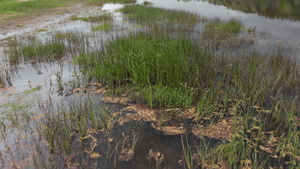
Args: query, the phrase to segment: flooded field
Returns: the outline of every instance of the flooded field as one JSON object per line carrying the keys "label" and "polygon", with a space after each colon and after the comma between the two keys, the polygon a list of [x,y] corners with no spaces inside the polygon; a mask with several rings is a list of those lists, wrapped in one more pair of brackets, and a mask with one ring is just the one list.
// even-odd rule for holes
{"label": "flooded field", "polygon": [[26,25],[1,32],[0,39],[0,168],[142,168],[246,168],[300,168],[300,116],[299,101],[300,69],[299,65],[300,31],[300,21],[299,4],[292,1],[267,1],[263,3],[250,1],[180,1],[172,0],[148,1],[138,0],[137,2],[126,4],[105,3],[101,6],[87,5],[83,3],[77,3],[75,12],[62,12],[39,23]]}

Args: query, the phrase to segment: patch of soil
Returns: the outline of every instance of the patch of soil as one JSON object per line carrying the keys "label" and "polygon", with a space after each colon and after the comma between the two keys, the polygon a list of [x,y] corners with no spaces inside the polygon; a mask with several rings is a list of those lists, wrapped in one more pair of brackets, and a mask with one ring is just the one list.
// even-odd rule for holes
{"label": "patch of soil", "polygon": [[[11,32],[21,31],[26,28],[33,27],[35,27],[41,24],[45,25],[49,25],[53,23],[52,21],[58,18],[59,17],[65,16],[68,14],[77,14],[83,11],[87,11],[91,9],[92,9],[96,8],[92,6],[86,6],[83,4],[76,3],[72,3],[67,7],[59,7],[50,9],[41,13],[37,13],[29,15],[24,17],[13,19],[6,19],[5,20],[6,16],[0,16],[1,20],[3,19],[4,20],[0,22],[0,40],[6,39],[7,37],[3,35],[5,35]],[[25,25],[21,27],[16,26],[19,24]],[[1,38],[1,36],[5,37],[6,38]]]}

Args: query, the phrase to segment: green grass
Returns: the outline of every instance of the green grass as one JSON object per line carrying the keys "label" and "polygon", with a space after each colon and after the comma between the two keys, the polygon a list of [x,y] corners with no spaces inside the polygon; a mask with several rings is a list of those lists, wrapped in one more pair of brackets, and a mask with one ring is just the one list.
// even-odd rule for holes
{"label": "green grass", "polygon": [[70,54],[77,54],[77,52],[83,50],[86,46],[84,42],[90,36],[81,33],[75,32],[58,32],[50,36],[52,41],[43,42],[37,41],[39,40],[33,41],[26,41],[26,42],[18,40],[11,40],[8,46],[5,50],[8,54],[9,63],[12,65],[16,65],[21,63],[24,61],[47,61],[45,60],[51,61],[63,58]]}
{"label": "green grass", "polygon": [[168,10],[160,8],[155,8],[150,6],[140,5],[126,5],[119,11],[121,11],[125,14],[125,18],[139,23],[148,24],[155,23],[153,22],[165,21],[169,23],[181,23],[196,24],[200,19],[198,15],[189,12],[173,10]]}
{"label": "green grass", "polygon": [[94,31],[107,31],[105,32],[112,30],[113,29],[113,25],[110,23],[104,22],[104,23],[94,26],[92,26],[91,30]]}
{"label": "green grass", "polygon": [[16,27],[21,27],[26,26],[24,24],[20,23],[21,24],[17,24]]}
{"label": "green grass", "polygon": [[90,4],[102,6],[104,3],[119,3],[123,4],[134,3],[137,1],[135,0],[88,0],[89,5]]}
{"label": "green grass", "polygon": [[[13,44],[12,41],[8,50],[9,54],[9,60],[11,65],[15,65],[20,63],[23,61],[30,61],[49,60],[60,59],[65,56],[66,52],[67,52],[67,48],[63,43],[59,42],[48,42],[45,44],[39,43],[34,43],[26,45],[18,44]],[[13,42],[16,43],[18,42]]]}
{"label": "green grass", "polygon": [[31,17],[57,7],[65,7],[71,4],[82,2],[81,0],[74,0],[70,1],[66,0],[50,0],[52,1],[44,0],[37,0],[21,1],[17,1],[11,0],[13,1],[0,1],[0,14],[6,15],[8,16],[4,18],[6,19],[1,20],[1,24],[9,23],[15,20],[17,20],[21,18],[30,16]]}
{"label": "green grass", "polygon": [[[197,105],[197,113],[194,120],[203,125],[209,126],[227,118],[233,118],[234,136],[230,143],[222,144],[205,155],[205,159],[212,165],[220,163],[225,159],[226,165],[236,168],[242,168],[247,164],[238,162],[250,160],[250,165],[256,168],[263,168],[276,165],[284,166],[286,162],[290,162],[289,166],[294,167],[298,165],[296,157],[299,157],[299,131],[292,119],[299,116],[299,110],[298,105],[300,100],[294,92],[300,84],[300,69],[295,60],[279,52],[266,55],[261,55],[256,52],[247,53],[236,56],[225,53],[218,55],[216,50],[211,50],[210,44],[203,43],[201,39],[192,39],[185,34],[170,35],[165,30],[169,27],[157,26],[139,32],[131,33],[125,36],[121,35],[111,39],[104,45],[100,51],[91,53],[83,53],[75,58],[75,62],[82,66],[82,72],[107,87],[110,94],[124,94],[132,98],[139,103],[144,103],[154,108],[179,108]],[[223,29],[237,35],[239,29],[235,26]],[[277,141],[271,144],[268,132],[272,132]],[[272,152],[268,153],[266,147],[272,146]],[[282,152],[290,152],[284,158]],[[216,117],[215,112],[221,114]],[[226,23],[223,25],[232,25]],[[279,157],[274,159],[275,155]]]}
{"label": "green grass", "polygon": [[[297,73],[291,74],[287,72],[299,72],[297,66],[285,56],[278,54],[267,57],[263,57],[255,53],[237,58],[226,56],[216,58],[213,54],[199,44],[193,42],[186,37],[181,36],[173,38],[165,34],[158,34],[151,30],[153,32],[132,34],[126,37],[120,37],[108,42],[105,46],[106,51],[90,54],[82,54],[77,58],[86,62],[81,62],[90,72],[91,76],[96,77],[98,81],[103,82],[111,86],[120,85],[128,85],[134,88],[143,89],[148,95],[142,94],[141,95],[152,99],[147,99],[150,104],[155,103],[160,100],[155,91],[159,88],[165,87],[178,88],[170,90],[186,93],[191,96],[187,91],[191,91],[195,92],[194,97],[186,97],[191,99],[190,103],[196,103],[202,94],[204,89],[209,88],[215,95],[222,90],[226,91],[228,95],[234,95],[239,99],[247,97],[253,105],[259,104],[262,105],[270,93],[287,90],[294,87],[298,84],[300,79],[295,79]],[[183,106],[183,104],[178,105],[173,104],[171,100],[168,104],[161,102],[160,104],[166,105]],[[275,67],[285,67],[280,70]],[[88,68],[91,64],[94,68]],[[153,96],[149,90],[153,90]],[[281,65],[275,65],[274,63]]]}
{"label": "green grass", "polygon": [[247,44],[251,44],[253,43],[253,39],[249,38],[239,37],[240,32],[245,30],[240,20],[232,19],[227,21],[223,21],[217,18],[208,22],[205,26],[205,28],[201,36],[206,42],[212,44],[210,45],[215,47],[224,46],[241,46]]}
{"label": "green grass", "polygon": [[237,20],[233,19],[230,20],[226,22],[225,21],[221,21],[221,20],[217,18],[218,19],[215,19],[205,26],[211,29],[214,29],[220,31],[224,33],[237,33],[241,31],[243,27],[242,26],[241,22]]}
{"label": "green grass", "polygon": [[79,17],[76,15],[72,15],[71,17],[70,15],[70,20],[75,21],[75,20],[79,20]]}
{"label": "green grass", "polygon": [[[144,103],[153,108],[161,109],[170,108],[177,108],[183,110],[191,106],[195,106],[197,111],[193,115],[194,123],[207,127],[233,118],[233,138],[212,149],[206,148],[202,151],[197,152],[201,158],[202,163],[197,163],[204,168],[212,168],[206,165],[225,165],[229,168],[241,168],[247,165],[253,168],[266,168],[280,166],[287,168],[294,168],[299,167],[300,148],[299,119],[299,103],[298,90],[300,83],[300,69],[295,59],[280,52],[263,55],[255,51],[234,55],[225,51],[221,53],[213,48],[217,43],[206,43],[222,40],[238,36],[243,27],[240,21],[235,20],[223,21],[216,19],[207,23],[202,36],[194,36],[185,26],[182,30],[179,25],[193,24],[199,21],[199,17],[193,15],[196,19],[188,20],[185,12],[159,9],[138,5],[126,6],[122,9],[128,19],[142,24],[153,25],[138,32],[119,34],[110,38],[95,48],[93,52],[86,52],[85,47],[93,37],[72,32],[63,33],[59,32],[52,36],[52,40],[45,43],[35,42],[24,44],[17,42],[11,42],[9,50],[11,62],[34,60],[60,59],[70,53],[75,57],[74,62],[80,65],[81,71],[89,79],[100,83],[107,88],[109,94],[131,97],[135,103]],[[57,154],[71,155],[83,146],[87,150],[92,147],[92,141],[87,141],[81,144],[71,144],[73,140],[87,139],[89,129],[99,130],[104,129],[109,130],[108,112],[95,108],[88,104],[77,103],[66,108],[43,108],[46,114],[42,130],[51,150]],[[195,166],[192,159],[193,149],[187,143],[186,160],[189,166]],[[104,22],[103,24],[95,26],[95,30],[106,30],[108,23]],[[57,73],[58,84],[62,87],[61,78]],[[176,121],[180,113],[175,112]],[[12,120],[17,121],[13,115]]]}
{"label": "green grass", "polygon": [[19,13],[26,13],[35,12],[51,8],[56,7],[55,3],[51,2],[53,1],[40,0],[37,0],[33,1],[15,2],[11,2],[1,3],[0,8],[0,14],[4,14]]}
{"label": "green grass", "polygon": [[41,29],[37,30],[37,32],[45,32],[49,30],[47,29]]}
{"label": "green grass", "polygon": [[99,14],[95,16],[83,17],[79,17],[75,15],[73,15],[69,18],[74,21],[76,20],[79,20],[93,22],[98,22],[109,21],[113,21],[113,17],[111,13],[101,13],[103,14]]}

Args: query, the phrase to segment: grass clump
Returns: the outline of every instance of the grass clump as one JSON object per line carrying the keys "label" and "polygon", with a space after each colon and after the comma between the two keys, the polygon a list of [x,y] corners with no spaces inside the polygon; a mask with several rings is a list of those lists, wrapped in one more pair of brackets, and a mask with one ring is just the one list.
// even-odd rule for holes
{"label": "grass clump", "polygon": [[140,5],[125,5],[121,10],[129,20],[135,21],[139,23],[148,24],[155,23],[153,22],[165,21],[169,23],[182,23],[195,24],[199,21],[199,17],[195,14],[189,12],[173,10],[169,10],[160,8],[155,8],[150,6]]}
{"label": "grass clump", "polygon": [[113,27],[114,26],[110,23],[105,22],[99,25],[93,26],[92,26],[91,30],[94,31],[110,31]]}
{"label": "grass clump", "polygon": [[21,23],[19,24],[17,24],[16,27],[22,27],[26,25]]}
{"label": "grass clump", "polygon": [[[215,124],[224,123],[230,119],[232,137],[230,143],[222,144],[207,155],[199,155],[206,158],[201,160],[207,162],[203,168],[222,163],[233,168],[240,168],[248,165],[254,168],[267,168],[275,165],[286,166],[285,162],[289,163],[292,168],[299,165],[297,161],[299,155],[299,123],[292,119],[299,119],[299,98],[294,92],[300,84],[299,74],[300,70],[296,61],[280,52],[263,56],[256,52],[248,53],[238,57],[226,54],[218,55],[201,41],[182,35],[171,36],[163,31],[158,32],[150,28],[141,32],[130,33],[126,36],[118,36],[111,39],[103,46],[101,51],[86,54],[82,52],[74,61],[82,66],[82,72],[106,86],[110,94],[124,94],[132,98],[137,102],[145,103],[151,107],[162,108],[180,108],[195,105],[196,109],[194,119],[200,124],[208,127]],[[283,156],[283,152],[289,152]]]}
{"label": "grass clump", "polygon": [[[92,65],[94,67],[89,70],[90,75],[94,77],[99,81],[103,82],[111,86],[119,85],[123,86],[126,85],[131,86],[134,91],[141,91],[135,93],[136,97],[142,96],[142,99],[146,101],[151,105],[180,106],[187,106],[191,104],[194,93],[193,86],[189,85],[189,79],[192,73],[189,65],[193,62],[189,57],[194,53],[199,53],[199,57],[203,57],[201,49],[186,38],[180,37],[173,39],[168,36],[164,36],[154,35],[150,33],[138,33],[137,35],[131,34],[127,37],[119,37],[110,42],[105,46],[106,52],[95,53],[86,55],[86,54],[79,55],[77,58],[77,62],[81,62],[88,69],[88,65]],[[172,96],[177,95],[176,98]]]}
{"label": "grass clump", "polygon": [[49,30],[46,29],[41,29],[37,30],[37,32],[45,32]]}
{"label": "grass clump", "polygon": [[97,22],[108,21],[112,21],[113,19],[113,17],[111,13],[102,13],[104,14],[95,15],[97,16],[82,17],[77,17],[76,20],[80,20],[92,22]]}
{"label": "grass clump", "polygon": [[64,56],[66,49],[64,44],[56,42],[52,43],[53,42],[49,42],[45,44],[32,44],[24,47],[23,46],[21,50],[25,61],[32,60],[48,60],[59,59],[63,57],[65,57]]}
{"label": "grass clump", "polygon": [[86,49],[87,45],[85,43],[90,36],[82,33],[74,32],[58,32],[50,36],[50,40],[46,40],[46,42],[37,41],[34,39],[28,39],[20,41],[21,40],[12,39],[5,50],[8,55],[9,63],[12,65],[16,65],[25,61],[53,61],[58,59],[62,59],[64,57],[69,56],[74,54],[77,55],[79,51]]}
{"label": "grass clump", "polygon": [[224,33],[237,33],[241,31],[243,27],[242,26],[241,22],[237,20],[233,19],[230,20],[226,22],[224,21],[219,20],[221,19],[215,19],[208,24],[205,26],[211,29],[215,29],[220,31]]}
{"label": "grass clump", "polygon": [[123,4],[134,3],[137,1],[135,0],[89,0],[88,3],[90,4],[102,6],[104,3],[119,3]]}
{"label": "grass clump", "polygon": [[243,44],[252,44],[254,40],[249,37],[245,38],[243,37],[239,37],[239,33],[244,30],[241,22],[235,19],[232,19],[227,21],[223,21],[218,18],[217,18],[207,23],[201,37],[208,43],[217,48],[220,46],[239,46]]}
{"label": "grass clump", "polygon": [[53,42],[49,41],[51,42],[46,42],[45,44],[41,43],[34,43],[25,45],[19,44],[15,44],[18,42],[11,43],[8,50],[9,54],[9,61],[11,65],[15,65],[20,63],[23,61],[32,61],[49,60],[60,59],[66,55],[67,49],[63,42]]}
{"label": "grass clump", "polygon": [[70,20],[74,21],[79,20],[79,17],[76,15],[71,15],[70,18]]}

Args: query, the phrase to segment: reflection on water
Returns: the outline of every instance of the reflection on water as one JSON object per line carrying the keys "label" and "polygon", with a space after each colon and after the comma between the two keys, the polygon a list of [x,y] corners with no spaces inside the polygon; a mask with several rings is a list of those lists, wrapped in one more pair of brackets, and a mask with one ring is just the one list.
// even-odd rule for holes
{"label": "reflection on water", "polygon": [[[279,19],[283,15],[279,14],[271,18],[268,17],[257,11],[253,13],[247,13],[247,11],[243,11],[229,6],[230,4],[234,4],[233,2],[229,3],[229,0],[202,0],[204,1],[196,0],[183,0],[179,1],[175,0],[162,0],[158,1],[154,0],[146,0],[152,3],[156,7],[166,8],[171,9],[178,9],[196,13],[207,18],[212,19],[217,17],[224,20],[228,20],[234,18],[241,20],[245,28],[254,27],[256,28],[256,31],[268,32],[275,39],[271,41],[277,42],[282,41],[286,45],[290,45],[294,46],[300,50],[300,22],[296,21],[296,16],[300,20],[300,10],[299,4],[296,3],[298,1],[293,1],[294,3],[289,3],[285,1],[281,4],[286,4],[286,6],[291,6],[298,9],[298,14],[293,16],[295,19],[291,20],[287,19]],[[259,9],[263,7],[258,4],[261,3],[270,4],[275,4],[273,10],[280,9],[281,5],[278,5],[280,0],[272,2],[268,0],[266,1],[254,1],[246,0],[240,1],[234,0],[235,3],[239,2],[246,7],[251,7],[250,3],[257,4],[257,8]],[[144,0],[136,0],[140,3],[144,3]],[[286,11],[281,13],[287,13]],[[275,14],[276,12],[272,12]]]}
{"label": "reflection on water", "polygon": [[[274,19],[276,18],[285,19],[297,20],[298,22],[300,19],[300,4],[298,0],[264,0],[260,1],[246,0],[241,1],[239,0],[201,0],[203,1],[207,1],[214,4],[219,5],[223,5],[230,9],[242,11],[246,13],[256,13],[263,16]],[[190,0],[186,0],[184,1],[188,1]]]}

